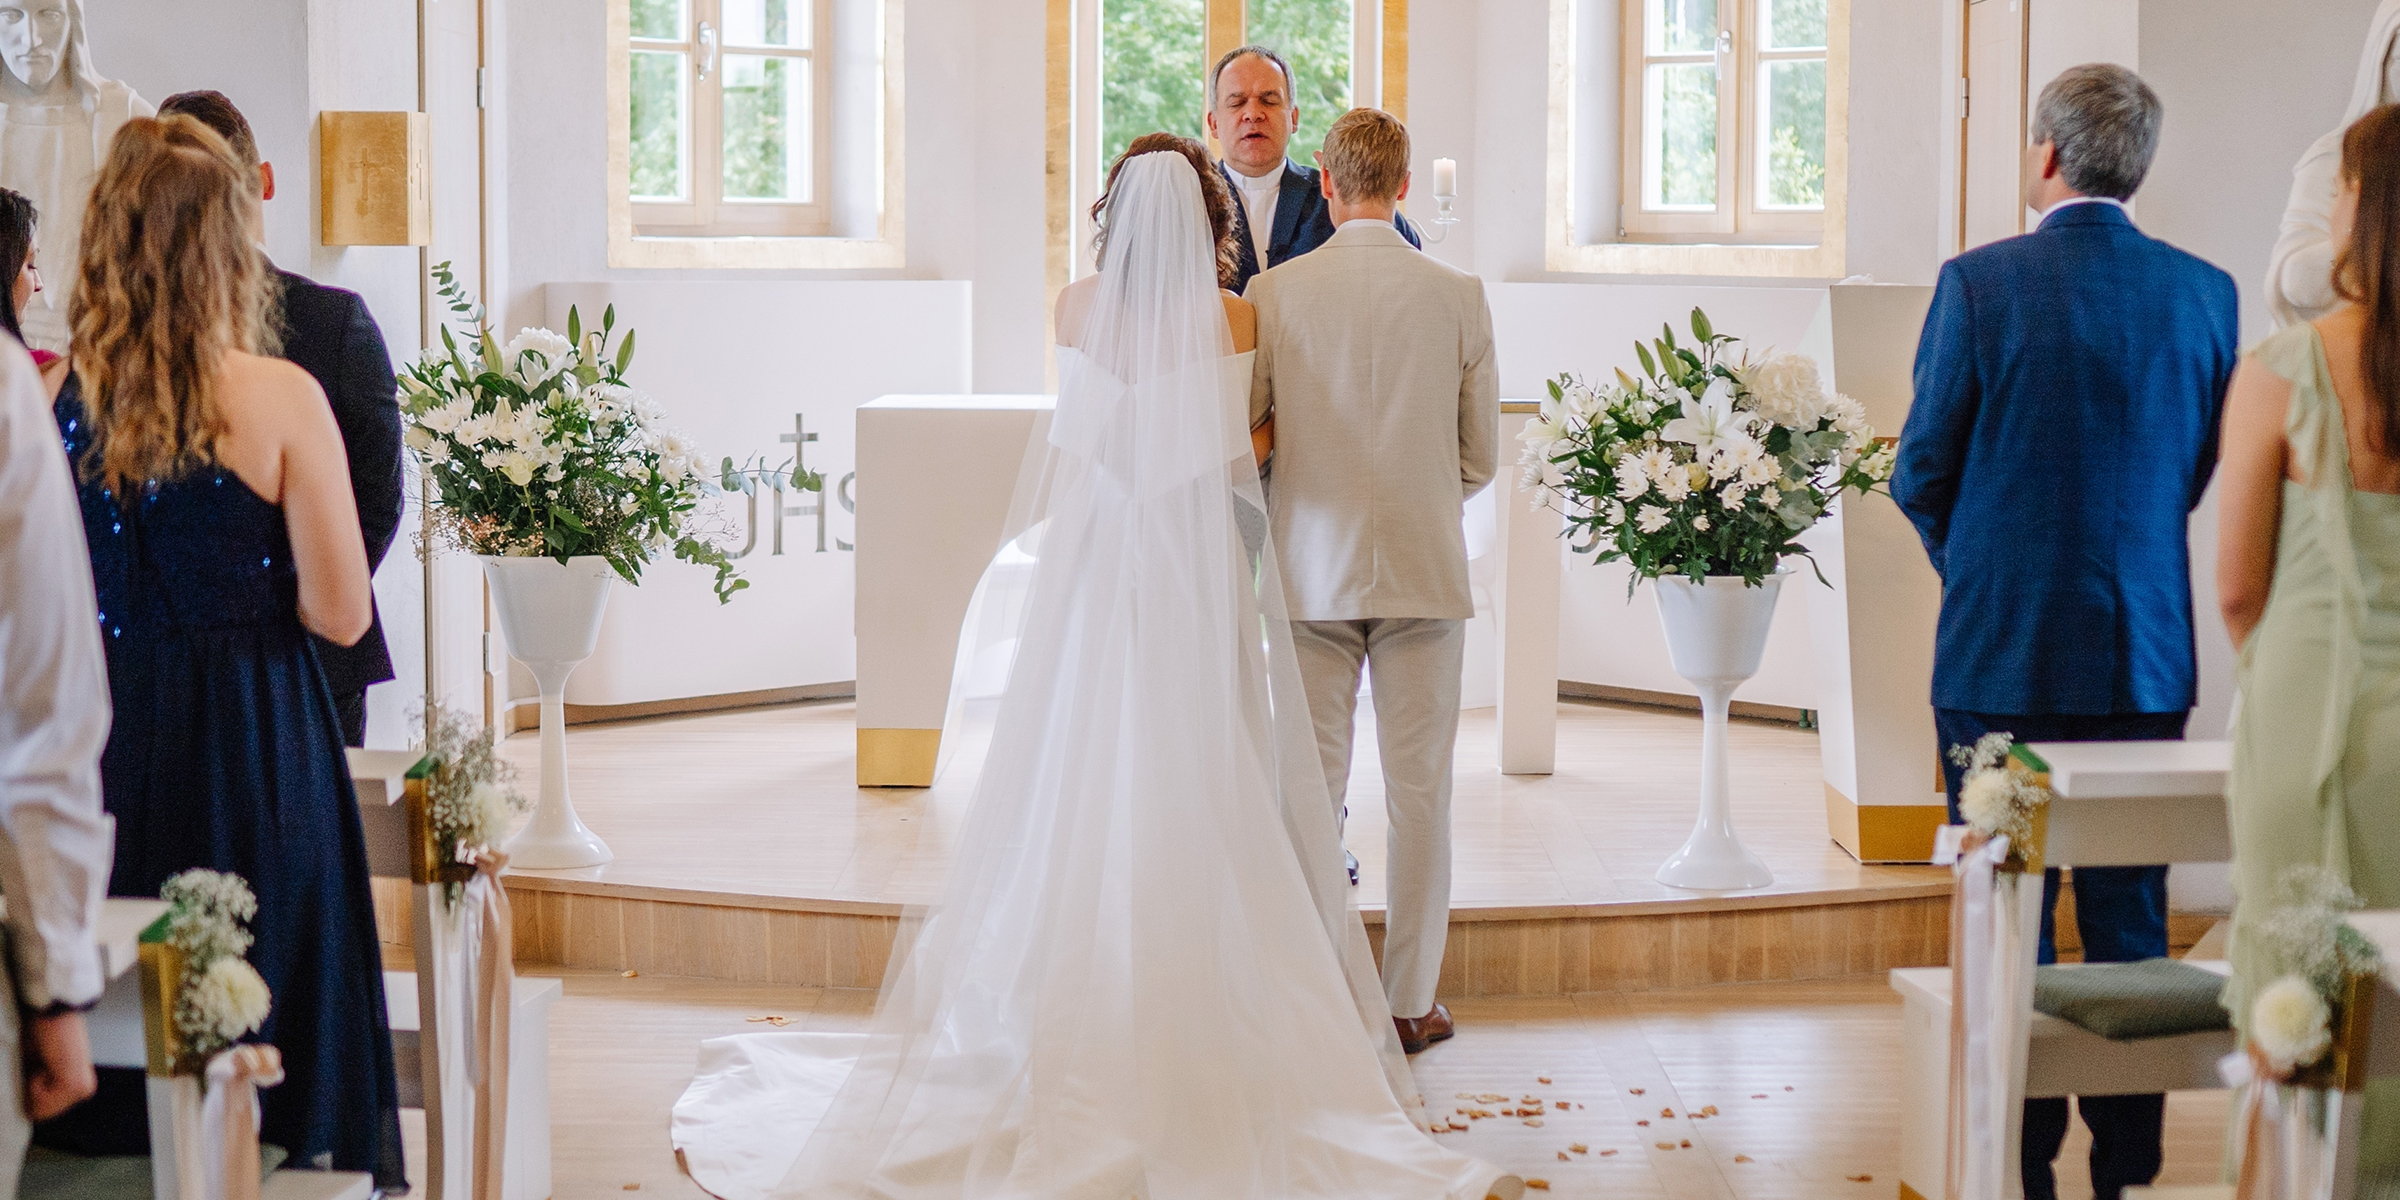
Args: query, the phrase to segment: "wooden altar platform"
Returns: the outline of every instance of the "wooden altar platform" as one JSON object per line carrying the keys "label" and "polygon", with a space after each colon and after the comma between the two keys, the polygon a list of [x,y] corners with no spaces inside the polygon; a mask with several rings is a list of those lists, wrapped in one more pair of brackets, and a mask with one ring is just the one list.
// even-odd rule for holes
{"label": "wooden altar platform", "polygon": [[[1691,893],[1654,883],[1650,873],[1688,834],[1698,786],[1698,716],[1659,708],[1561,702],[1557,774],[1541,778],[1499,775],[1493,709],[1470,710],[1462,723],[1456,781],[1454,907],[1442,989],[1444,996],[1527,996],[1830,977],[1945,961],[1948,871],[1929,867],[1862,866],[1828,839],[1816,734],[1779,722],[1736,720],[1733,730],[1736,828],[1778,875],[1771,888],[1734,894]],[[511,873],[520,963],[745,982],[869,988],[879,984],[905,905],[934,899],[979,768],[982,747],[968,738],[930,790],[861,789],[854,785],[852,706],[836,702],[572,727],[567,732],[576,805],[619,857],[601,869]],[[1384,819],[1370,724],[1363,720],[1347,842],[1363,864],[1359,896],[1373,935],[1380,937]],[[530,731],[502,744],[530,788],[539,753]]]}

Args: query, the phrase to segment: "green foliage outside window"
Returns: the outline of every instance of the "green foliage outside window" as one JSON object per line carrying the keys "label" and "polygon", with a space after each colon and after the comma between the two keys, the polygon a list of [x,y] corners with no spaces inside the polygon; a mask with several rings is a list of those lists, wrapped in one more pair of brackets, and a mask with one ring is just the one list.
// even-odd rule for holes
{"label": "green foliage outside window", "polygon": [[631,101],[630,156],[632,193],[635,197],[675,199],[684,198],[682,139],[683,134],[682,85],[685,57],[679,53],[637,51],[630,56]]}
{"label": "green foliage outside window", "polygon": [[1133,139],[1150,132],[1167,132],[1204,139],[1202,116],[1205,106],[1204,0],[1104,0],[1101,16],[1102,114],[1102,169],[1114,162]]}
{"label": "green foliage outside window", "polygon": [[1292,71],[1301,124],[1288,146],[1290,160],[1311,166],[1330,125],[1352,106],[1353,0],[1248,0],[1247,41],[1271,48],[1286,59]]}
{"label": "green foliage outside window", "polygon": [[631,36],[638,38],[678,41],[683,40],[683,0],[630,0]]}
{"label": "green foliage outside window", "polygon": [[1768,205],[1813,208],[1824,204],[1826,66],[1821,60],[1775,64],[1770,69],[1768,172]]}
{"label": "green foliage outside window", "polygon": [[723,195],[729,199],[805,200],[804,190],[791,186],[795,175],[793,157],[792,135],[798,131],[792,118],[806,111],[806,61],[754,55],[725,55],[723,70]]}
{"label": "green foliage outside window", "polygon": [[1651,67],[1661,90],[1658,164],[1660,175],[1657,203],[1664,206],[1714,208],[1717,200],[1718,174],[1717,140],[1718,124],[1717,69],[1712,65],[1677,64]]}

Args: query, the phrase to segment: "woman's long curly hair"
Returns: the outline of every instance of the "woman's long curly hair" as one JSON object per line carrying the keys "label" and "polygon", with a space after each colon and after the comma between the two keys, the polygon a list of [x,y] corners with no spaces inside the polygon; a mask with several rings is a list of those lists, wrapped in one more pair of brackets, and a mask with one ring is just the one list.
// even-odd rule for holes
{"label": "woman's long curly hair", "polygon": [[1235,212],[1232,191],[1201,142],[1195,139],[1160,131],[1136,137],[1109,167],[1102,194],[1090,210],[1094,226],[1094,256],[1096,264],[1106,256],[1106,209],[1119,173],[1126,162],[1145,153],[1168,151],[1183,154],[1198,175],[1216,249],[1217,269],[1220,287],[1230,289],[1239,269],[1238,245],[1235,239]]}
{"label": "woman's long curly hair", "polygon": [[120,494],[144,481],[176,478],[211,460],[227,425],[216,401],[220,370],[229,352],[271,353],[275,337],[268,315],[271,276],[264,255],[252,242],[258,196],[254,178],[220,136],[190,116],[133,119],[117,134],[97,179],[82,227],[76,290],[69,308],[74,362],[93,439],[81,470]]}

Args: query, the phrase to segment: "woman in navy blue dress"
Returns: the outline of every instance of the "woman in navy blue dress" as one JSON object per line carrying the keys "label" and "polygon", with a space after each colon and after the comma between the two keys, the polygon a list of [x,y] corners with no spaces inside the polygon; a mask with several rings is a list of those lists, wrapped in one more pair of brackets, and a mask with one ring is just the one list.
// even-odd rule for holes
{"label": "woman in navy blue dress", "polygon": [[[259,896],[251,960],[274,991],[274,1011],[258,1037],[281,1049],[287,1081],[263,1093],[263,1140],[288,1150],[293,1165],[371,1172],[384,1190],[405,1188],[394,1074],[363,842],[332,697],[307,635],[352,643],[369,627],[370,583],[339,430],[318,385],[298,367],[257,353],[270,344],[266,260],[257,250],[258,183],[215,134],[189,117],[130,121],[113,143],[84,226],[70,365],[54,407],[78,481],[108,660],[115,724],[101,765],[106,806],[117,822],[112,894],[154,897],[169,875],[199,866],[243,875]],[[138,1152],[145,1140],[138,1076],[105,1082],[100,1096],[43,1131],[45,1143],[69,1149]]]}

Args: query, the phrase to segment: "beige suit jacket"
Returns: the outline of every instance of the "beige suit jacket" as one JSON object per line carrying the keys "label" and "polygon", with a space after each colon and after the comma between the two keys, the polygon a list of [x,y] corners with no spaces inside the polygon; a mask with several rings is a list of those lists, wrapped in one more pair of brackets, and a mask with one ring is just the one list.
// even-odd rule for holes
{"label": "beige suit jacket", "polygon": [[1352,223],[1341,228],[1320,248],[1256,276],[1245,295],[1258,308],[1259,338],[1253,378],[1252,418],[1275,417],[1275,454],[1269,493],[1271,525],[1293,620],[1472,617],[1462,520],[1463,501],[1491,482],[1495,469],[1499,396],[1491,320],[1481,280],[1424,255],[1387,224]]}

